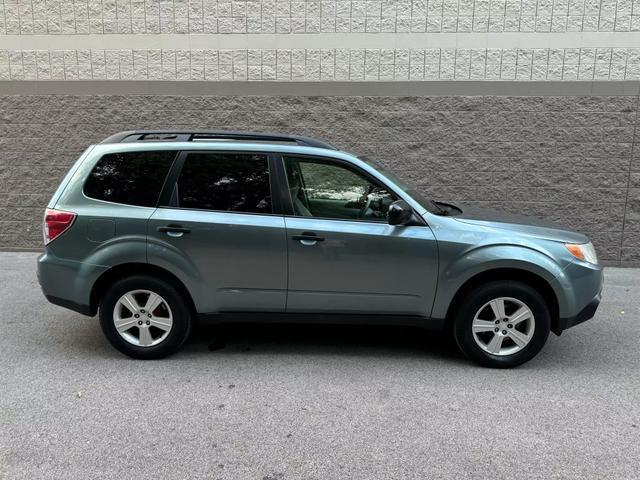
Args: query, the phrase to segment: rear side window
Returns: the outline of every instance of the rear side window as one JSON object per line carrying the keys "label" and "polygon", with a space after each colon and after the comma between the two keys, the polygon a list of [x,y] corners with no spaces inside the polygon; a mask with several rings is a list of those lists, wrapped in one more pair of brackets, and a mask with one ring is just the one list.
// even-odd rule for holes
{"label": "rear side window", "polygon": [[156,206],[164,181],[176,155],[174,151],[153,151],[149,152],[129,152],[108,154],[103,156],[97,163],[84,185],[84,194],[90,198],[124,204],[151,207]]}
{"label": "rear side window", "polygon": [[272,213],[272,206],[267,155],[263,154],[243,153],[192,153],[187,156],[176,186],[176,190],[174,194],[179,208],[196,209],[250,213]]}

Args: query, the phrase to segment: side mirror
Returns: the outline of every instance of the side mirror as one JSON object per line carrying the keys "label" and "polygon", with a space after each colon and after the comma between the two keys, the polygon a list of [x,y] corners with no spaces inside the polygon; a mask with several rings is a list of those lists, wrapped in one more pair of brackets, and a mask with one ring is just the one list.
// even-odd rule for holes
{"label": "side mirror", "polygon": [[411,219],[413,214],[413,210],[411,206],[406,202],[402,200],[398,200],[389,205],[388,216],[388,221],[389,225],[404,225],[408,223]]}

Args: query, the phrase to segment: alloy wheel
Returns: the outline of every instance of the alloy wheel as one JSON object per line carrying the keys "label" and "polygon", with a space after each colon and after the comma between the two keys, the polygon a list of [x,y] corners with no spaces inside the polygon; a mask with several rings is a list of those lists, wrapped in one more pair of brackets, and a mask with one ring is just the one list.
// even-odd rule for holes
{"label": "alloy wheel", "polygon": [[173,317],[170,306],[163,297],[149,290],[133,290],[122,295],[116,303],[113,313],[113,321],[119,335],[128,342],[139,347],[150,347],[160,344],[169,334],[173,324]]}
{"label": "alloy wheel", "polygon": [[533,337],[535,326],[535,318],[530,308],[524,303],[516,298],[506,297],[498,297],[486,303],[476,312],[472,324],[473,337],[477,345],[484,351],[493,355],[502,356],[511,355],[517,353],[526,347]]}

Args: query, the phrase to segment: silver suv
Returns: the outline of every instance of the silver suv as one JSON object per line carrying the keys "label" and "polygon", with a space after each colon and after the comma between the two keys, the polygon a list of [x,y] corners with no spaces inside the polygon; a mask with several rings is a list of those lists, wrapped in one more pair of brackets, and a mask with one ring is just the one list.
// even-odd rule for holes
{"label": "silver suv", "polygon": [[556,334],[593,316],[599,303],[603,276],[593,246],[584,235],[534,219],[429,200],[369,160],[345,153],[319,140],[299,136],[234,132],[135,131],[119,133],[87,149],[69,171],[50,201],[44,217],[45,253],[38,258],[38,277],[47,300],[91,317],[98,312],[103,332],[115,348],[132,357],[147,359],[164,357],[180,348],[194,323],[245,321],[258,314],[260,320],[347,323],[386,323],[450,330],[464,355],[486,366],[513,367],[529,360],[541,350],[551,330]]}

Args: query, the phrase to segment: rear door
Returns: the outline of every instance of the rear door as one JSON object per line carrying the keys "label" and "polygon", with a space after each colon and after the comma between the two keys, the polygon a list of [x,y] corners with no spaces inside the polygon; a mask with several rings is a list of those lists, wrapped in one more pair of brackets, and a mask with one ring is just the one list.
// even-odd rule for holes
{"label": "rear door", "polygon": [[148,226],[148,252],[149,262],[172,270],[179,269],[186,278],[200,314],[236,311],[280,312],[285,310],[287,277],[286,231],[283,216],[275,213],[278,207],[272,196],[271,166],[273,159],[269,153],[243,152],[189,151],[181,154],[169,178],[159,207],[150,218]]}
{"label": "rear door", "polygon": [[436,240],[428,225],[418,222],[409,226],[390,226],[386,217],[389,205],[398,198],[391,190],[366,173],[343,161],[305,156],[283,155],[292,215],[285,217],[289,249],[289,280],[287,304],[287,312],[307,312],[410,315],[429,317],[435,293],[438,266]]}

